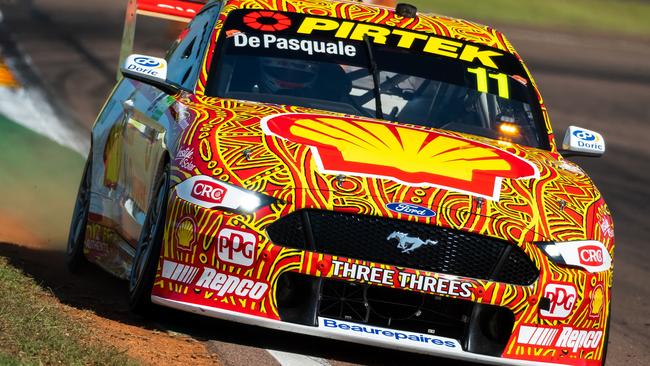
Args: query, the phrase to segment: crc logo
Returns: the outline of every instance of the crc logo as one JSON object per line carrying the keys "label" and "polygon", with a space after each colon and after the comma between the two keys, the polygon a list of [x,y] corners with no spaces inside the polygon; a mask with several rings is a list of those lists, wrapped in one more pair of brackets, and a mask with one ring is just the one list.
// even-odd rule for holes
{"label": "crc logo", "polygon": [[158,60],[147,57],[137,57],[133,59],[133,62],[141,66],[151,68],[155,68],[161,66],[161,62],[158,61]]}
{"label": "crc logo", "polygon": [[544,296],[550,300],[550,308],[546,310],[541,309],[540,313],[542,317],[561,319],[568,317],[571,313],[576,302],[577,294],[575,286],[570,284],[562,285],[564,284],[547,284],[544,290]]}
{"label": "crc logo", "polygon": [[589,246],[585,246],[578,249],[579,260],[582,265],[596,267],[600,266],[604,264],[604,260],[603,251],[600,247],[593,245]]}
{"label": "crc logo", "polygon": [[573,135],[577,138],[583,141],[590,142],[594,142],[599,140],[598,137],[594,134],[587,131],[581,130],[577,130],[573,132]]}
{"label": "crc logo", "polygon": [[217,235],[217,251],[218,257],[221,261],[245,267],[249,267],[253,265],[255,254],[255,250],[258,240],[257,234],[250,232],[245,232],[238,229],[222,228]]}
{"label": "crc logo", "polygon": [[214,204],[221,204],[227,191],[226,188],[213,182],[205,180],[200,180],[195,182],[192,188],[191,192],[191,196],[196,199],[202,201]]}

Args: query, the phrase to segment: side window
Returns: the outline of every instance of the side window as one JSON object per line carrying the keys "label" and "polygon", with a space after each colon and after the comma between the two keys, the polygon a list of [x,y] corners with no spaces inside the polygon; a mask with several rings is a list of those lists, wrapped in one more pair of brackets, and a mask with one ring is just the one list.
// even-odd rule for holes
{"label": "side window", "polygon": [[192,20],[174,43],[168,52],[166,57],[168,64],[168,72],[167,77],[168,81],[176,84],[187,90],[192,90],[194,89],[205,51],[210,41],[217,18],[221,7],[217,5],[205,10],[201,12]]}

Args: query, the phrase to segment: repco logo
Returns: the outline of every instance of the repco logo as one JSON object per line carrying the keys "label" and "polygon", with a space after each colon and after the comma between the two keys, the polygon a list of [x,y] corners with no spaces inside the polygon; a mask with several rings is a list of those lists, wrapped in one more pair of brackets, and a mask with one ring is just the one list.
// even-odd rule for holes
{"label": "repco logo", "polygon": [[218,204],[222,203],[225,195],[227,191],[227,189],[215,183],[208,181],[204,180],[200,180],[195,182],[193,187],[191,191],[191,196],[198,200],[203,201],[214,204]]}
{"label": "repco logo", "polygon": [[586,247],[579,248],[578,251],[580,263],[587,266],[595,266],[595,267],[603,265],[604,262],[603,257],[603,252],[601,247],[595,246],[584,246]]}
{"label": "repco logo", "polygon": [[240,297],[246,297],[254,300],[258,300],[262,298],[269,288],[268,284],[261,282],[257,282],[253,280],[232,275],[217,272],[214,268],[205,268],[202,274],[195,286],[214,291],[212,295],[220,298],[229,295],[234,295]]}
{"label": "repco logo", "polygon": [[219,231],[217,238],[217,251],[218,257],[221,261],[245,267],[251,267],[254,261],[255,248],[257,245],[257,234],[251,232],[247,232],[236,229],[224,228]]}
{"label": "repco logo", "polygon": [[544,290],[544,297],[550,299],[550,308],[547,310],[541,310],[540,315],[547,318],[555,318],[560,319],[568,317],[571,313],[576,302],[577,294],[575,286],[569,284],[565,285],[561,284],[548,284]]}

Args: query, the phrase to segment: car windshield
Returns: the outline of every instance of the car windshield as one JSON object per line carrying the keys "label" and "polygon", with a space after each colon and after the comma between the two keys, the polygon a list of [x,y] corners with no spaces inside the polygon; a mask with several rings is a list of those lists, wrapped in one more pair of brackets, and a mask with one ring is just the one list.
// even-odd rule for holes
{"label": "car windshield", "polygon": [[548,148],[548,139],[535,93],[520,62],[513,56],[498,50],[422,33],[369,24],[296,14],[253,10],[237,10],[230,14],[223,30],[219,46],[208,81],[207,94],[212,96],[311,108],[460,132],[541,148]]}

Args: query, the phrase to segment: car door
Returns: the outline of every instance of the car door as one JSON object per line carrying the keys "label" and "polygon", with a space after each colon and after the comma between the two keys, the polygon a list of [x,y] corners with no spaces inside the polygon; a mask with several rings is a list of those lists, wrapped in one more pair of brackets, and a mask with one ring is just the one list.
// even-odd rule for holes
{"label": "car door", "polygon": [[[174,148],[175,135],[179,134],[173,110],[177,101],[175,97],[147,84],[130,81],[135,85],[133,92],[122,104],[123,111],[121,160],[124,195],[121,201],[122,214],[120,218],[120,224],[124,236],[134,244],[138,237],[146,214],[153,187],[161,168],[160,164],[168,150]],[[180,87],[185,98],[194,91],[206,49],[209,43],[219,12],[220,6],[212,6],[199,13],[181,34],[168,53],[167,58],[168,66],[167,81]]]}

